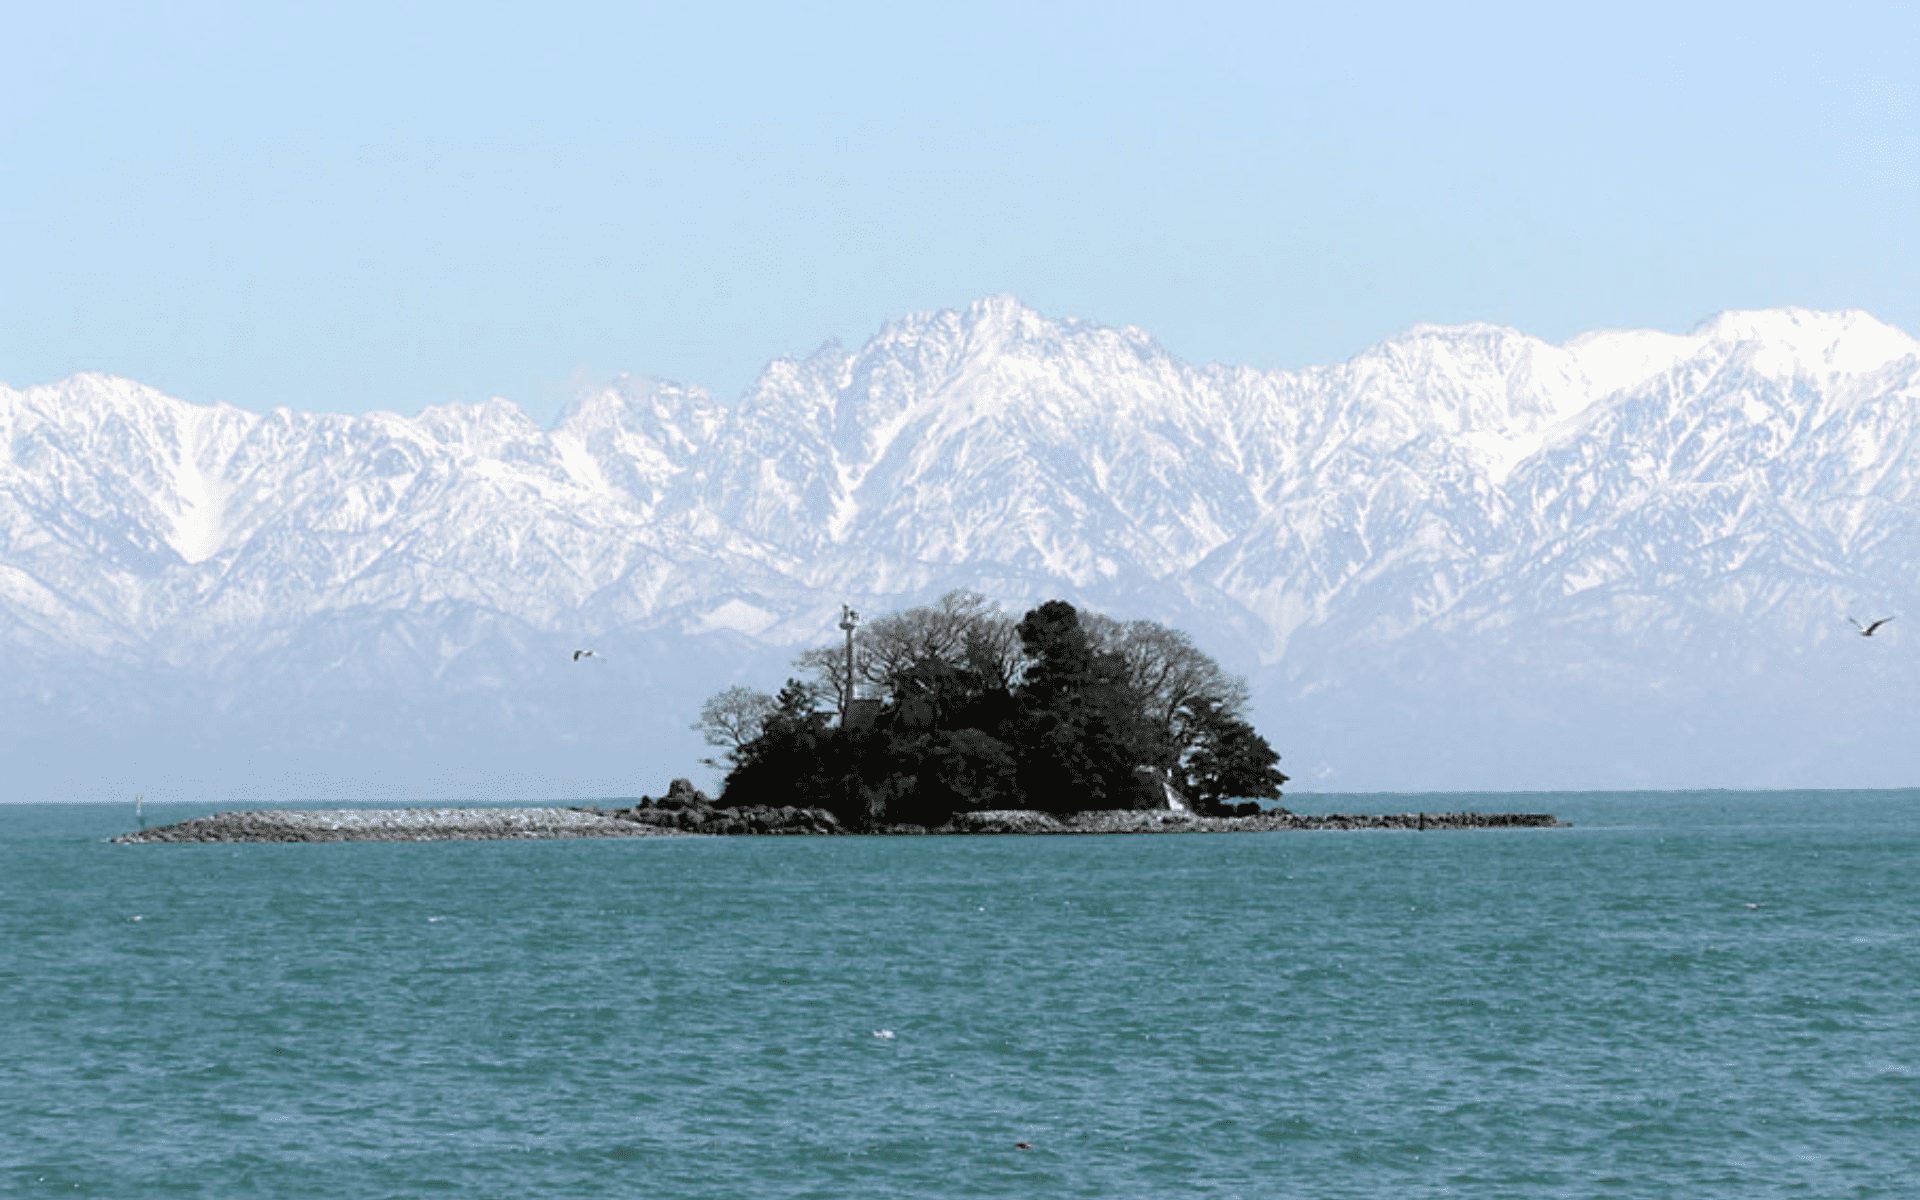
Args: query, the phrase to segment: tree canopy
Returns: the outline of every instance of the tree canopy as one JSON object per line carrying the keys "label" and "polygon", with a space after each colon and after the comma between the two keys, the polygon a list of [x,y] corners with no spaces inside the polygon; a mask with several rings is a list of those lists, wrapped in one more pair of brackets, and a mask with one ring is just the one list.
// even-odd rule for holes
{"label": "tree canopy", "polygon": [[699,725],[730,763],[720,805],[789,804],[826,808],[851,825],[942,824],[958,812],[1018,807],[1060,813],[1089,809],[1166,807],[1170,788],[1198,812],[1218,811],[1231,798],[1278,798],[1285,776],[1277,769],[1278,755],[1244,718],[1247,688],[1175,630],[1148,621],[1118,622],[1052,599],[1015,620],[977,593],[954,592],[931,604],[871,621],[855,641],[853,688],[879,704],[873,720],[840,724],[815,708],[820,696],[847,695],[845,647],[827,646],[802,653],[797,664],[809,677],[790,681],[777,698],[734,687],[709,700]]}

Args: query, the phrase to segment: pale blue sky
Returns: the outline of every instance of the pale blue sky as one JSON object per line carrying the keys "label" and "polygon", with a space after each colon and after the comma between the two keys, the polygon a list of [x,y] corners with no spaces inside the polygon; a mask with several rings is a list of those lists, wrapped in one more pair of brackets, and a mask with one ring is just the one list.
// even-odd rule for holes
{"label": "pale blue sky", "polygon": [[867,337],[889,317],[1008,291],[1053,314],[1140,325],[1187,358],[1281,367],[1339,360],[1417,321],[1494,320],[1555,338],[1608,325],[1684,328],[1719,308],[1788,304],[1861,308],[1920,330],[1920,5],[1846,5],[1213,5],[506,5],[18,4],[0,3],[0,379],[21,386],[91,369],[125,373],[194,400],[358,411],[508,395],[545,420],[580,382],[630,369],[738,393],[769,357]]}

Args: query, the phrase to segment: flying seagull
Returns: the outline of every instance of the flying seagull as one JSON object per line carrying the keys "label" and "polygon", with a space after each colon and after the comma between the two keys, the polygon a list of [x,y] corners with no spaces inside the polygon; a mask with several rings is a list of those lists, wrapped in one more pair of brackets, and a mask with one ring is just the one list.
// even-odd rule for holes
{"label": "flying seagull", "polygon": [[1893,617],[1882,618],[1874,620],[1867,624],[1863,624],[1850,616],[1846,619],[1859,630],[1862,637],[1871,637],[1882,626],[1894,619]]}
{"label": "flying seagull", "polygon": [[594,657],[595,653],[592,649],[576,649],[572,654],[572,661],[577,662],[584,658]]}

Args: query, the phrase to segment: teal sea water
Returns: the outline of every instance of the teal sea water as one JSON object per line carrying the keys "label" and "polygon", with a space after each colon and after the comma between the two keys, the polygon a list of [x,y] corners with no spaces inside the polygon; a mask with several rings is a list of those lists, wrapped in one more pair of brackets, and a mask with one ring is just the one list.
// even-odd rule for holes
{"label": "teal sea water", "polygon": [[[1221,1197],[1447,1196],[1912,1197],[1920,1169],[1920,792],[1293,798],[1299,810],[1549,809],[1577,823],[1571,830],[987,839],[744,839],[410,845],[108,846],[132,819],[125,807],[0,806],[0,1194],[24,1196]],[[150,808],[150,821],[213,810]]]}

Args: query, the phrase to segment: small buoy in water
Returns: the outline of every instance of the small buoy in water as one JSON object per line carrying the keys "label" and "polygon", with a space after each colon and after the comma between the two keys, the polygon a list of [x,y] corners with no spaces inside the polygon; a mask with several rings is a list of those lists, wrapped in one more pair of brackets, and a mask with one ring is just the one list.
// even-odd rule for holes
{"label": "small buoy in water", "polygon": [[1024,1151],[1032,1149],[1032,1143],[1025,1141],[1021,1141],[1014,1144],[1015,1149]]}
{"label": "small buoy in water", "polygon": [[138,923],[144,919],[142,914],[134,914],[128,917],[129,922]]}
{"label": "small buoy in water", "polygon": [[893,1040],[895,1036],[894,1032],[889,1029],[881,1029],[873,1031],[873,1035],[876,1039],[885,1040]]}

